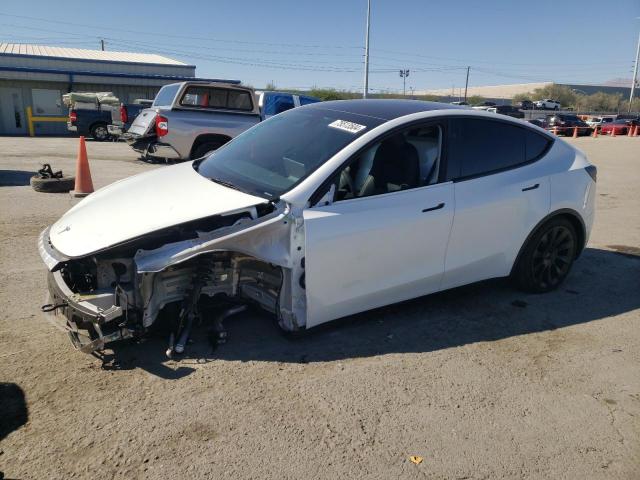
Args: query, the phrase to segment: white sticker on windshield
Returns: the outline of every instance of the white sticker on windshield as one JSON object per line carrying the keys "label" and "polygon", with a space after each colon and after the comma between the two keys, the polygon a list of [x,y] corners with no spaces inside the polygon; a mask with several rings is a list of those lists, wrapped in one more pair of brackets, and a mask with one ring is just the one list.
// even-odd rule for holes
{"label": "white sticker on windshield", "polygon": [[344,120],[336,120],[328,125],[334,128],[343,130],[352,133],[357,133],[366,128],[366,126],[351,122]]}

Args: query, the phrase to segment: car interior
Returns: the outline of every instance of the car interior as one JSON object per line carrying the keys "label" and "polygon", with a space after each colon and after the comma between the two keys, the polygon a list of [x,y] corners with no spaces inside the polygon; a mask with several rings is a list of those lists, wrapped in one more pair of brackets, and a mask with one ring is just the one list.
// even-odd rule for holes
{"label": "car interior", "polygon": [[442,128],[437,125],[415,127],[395,134],[375,144],[366,150],[341,171],[336,183],[336,201],[382,194],[434,184],[438,182],[442,140]]}

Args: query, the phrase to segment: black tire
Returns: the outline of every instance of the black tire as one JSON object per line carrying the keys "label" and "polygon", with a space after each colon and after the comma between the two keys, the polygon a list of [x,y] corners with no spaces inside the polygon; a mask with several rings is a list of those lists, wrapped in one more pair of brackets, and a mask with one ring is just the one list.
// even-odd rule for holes
{"label": "black tire", "polygon": [[75,176],[64,176],[61,178],[41,178],[37,175],[30,178],[30,183],[33,189],[38,192],[51,193],[65,193],[71,191],[75,185]]}
{"label": "black tire", "polygon": [[220,142],[208,142],[200,145],[195,148],[192,153],[191,158],[194,160],[203,157],[219,148],[224,143]]}
{"label": "black tire", "polygon": [[526,292],[539,293],[549,292],[557,288],[565,279],[569,273],[576,256],[578,248],[577,232],[571,222],[563,218],[556,218],[551,220],[540,227],[529,239],[522,251],[517,264],[514,269],[512,277],[518,287]]}
{"label": "black tire", "polygon": [[102,123],[98,123],[91,126],[90,133],[92,138],[97,141],[107,141],[110,137],[106,124]]}

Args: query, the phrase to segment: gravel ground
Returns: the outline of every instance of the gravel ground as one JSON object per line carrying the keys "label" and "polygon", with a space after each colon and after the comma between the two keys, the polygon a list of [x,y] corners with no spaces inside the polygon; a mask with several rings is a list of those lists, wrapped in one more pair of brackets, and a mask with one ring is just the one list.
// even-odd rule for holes
{"label": "gravel ground", "polygon": [[[0,469],[7,478],[33,479],[106,478],[302,478],[567,479],[639,479],[640,472],[640,138],[571,139],[598,167],[598,213],[591,241],[562,289],[547,295],[525,295],[514,290],[503,280],[491,281],[360,314],[298,340],[284,339],[265,316],[250,311],[229,322],[230,343],[212,352],[200,331],[188,356],[180,363],[164,359],[165,338],[152,338],[141,344],[121,345],[116,358],[104,365],[100,360],[74,351],[65,335],[44,322],[39,310],[45,291],[45,269],[36,251],[36,235],[77,201],[64,194],[38,194],[28,186],[28,176],[45,161],[72,173],[78,140],[37,138],[0,138],[0,264],[0,346],[0,420]],[[139,162],[125,144],[87,142],[95,187],[155,167]],[[411,455],[424,457],[418,466],[408,459]]]}

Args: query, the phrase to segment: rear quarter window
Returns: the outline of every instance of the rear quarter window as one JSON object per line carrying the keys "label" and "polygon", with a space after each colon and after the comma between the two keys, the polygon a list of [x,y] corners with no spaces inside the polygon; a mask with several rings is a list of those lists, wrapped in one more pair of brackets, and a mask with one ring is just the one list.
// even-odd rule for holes
{"label": "rear quarter window", "polygon": [[529,162],[537,159],[544,154],[547,149],[551,145],[552,141],[546,137],[532,130],[525,130],[525,161]]}

